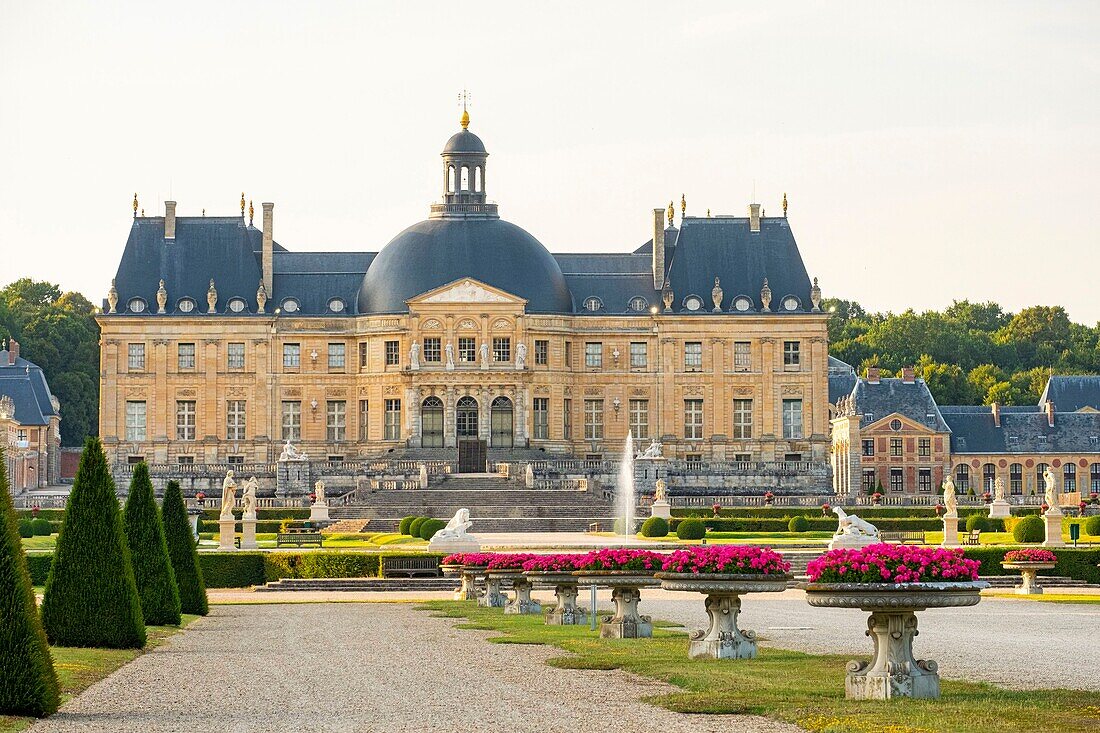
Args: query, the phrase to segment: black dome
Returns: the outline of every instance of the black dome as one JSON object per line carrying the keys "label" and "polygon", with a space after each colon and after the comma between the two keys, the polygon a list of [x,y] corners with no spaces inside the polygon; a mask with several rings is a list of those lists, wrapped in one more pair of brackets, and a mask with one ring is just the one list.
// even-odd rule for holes
{"label": "black dome", "polygon": [[464,129],[451,137],[447,142],[442,154],[455,153],[471,153],[486,154],[486,149],[481,139],[475,134],[466,129]]}
{"label": "black dome", "polygon": [[358,296],[358,313],[407,312],[406,300],[465,277],[470,277],[525,299],[528,312],[557,313],[573,313],[572,297],[558,263],[540,242],[520,227],[499,219],[429,219],[407,228],[388,243],[374,259],[363,279]]}

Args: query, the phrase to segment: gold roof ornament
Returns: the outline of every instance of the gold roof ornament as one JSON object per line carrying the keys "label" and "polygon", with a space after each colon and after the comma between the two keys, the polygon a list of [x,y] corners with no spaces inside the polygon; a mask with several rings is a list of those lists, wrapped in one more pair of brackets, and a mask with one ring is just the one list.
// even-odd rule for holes
{"label": "gold roof ornament", "polygon": [[252,200],[249,200],[248,210],[249,224],[251,226],[253,222],[254,216],[254,209]]}
{"label": "gold roof ornament", "polygon": [[135,191],[133,199],[133,212],[134,218],[137,218],[139,206],[137,193]]}
{"label": "gold roof ornament", "polygon": [[674,222],[674,205],[673,201],[670,201],[667,214],[668,218],[668,227],[672,229]]}
{"label": "gold roof ornament", "polygon": [[782,201],[782,205],[783,215],[785,219],[787,216],[788,205],[788,201],[786,192],[784,192]]}
{"label": "gold roof ornament", "polygon": [[242,218],[244,218],[246,201],[244,192],[241,193],[240,206],[241,214]]}
{"label": "gold roof ornament", "polygon": [[682,193],[681,202],[681,217],[686,216],[686,196]]}
{"label": "gold roof ornament", "polygon": [[711,216],[711,211],[709,208],[706,210],[706,214],[707,218],[710,218]]}
{"label": "gold roof ornament", "polygon": [[144,208],[142,208],[140,213],[141,217],[143,217],[144,219],[145,215]]}
{"label": "gold roof ornament", "polygon": [[464,89],[459,96],[459,100],[462,105],[463,111],[460,119],[460,123],[463,130],[469,129],[470,118],[467,107],[470,100],[470,95],[468,91]]}

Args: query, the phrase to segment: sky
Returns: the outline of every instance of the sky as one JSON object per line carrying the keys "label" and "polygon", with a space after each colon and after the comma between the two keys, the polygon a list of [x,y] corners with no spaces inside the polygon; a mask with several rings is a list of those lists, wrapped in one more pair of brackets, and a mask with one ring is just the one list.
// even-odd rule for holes
{"label": "sky", "polygon": [[134,192],[148,215],[163,213],[163,200],[176,199],[179,215],[236,215],[242,190],[253,202],[274,201],[274,238],[290,250],[378,250],[405,227],[423,219],[441,192],[440,149],[459,124],[458,92],[470,89],[472,128],[488,147],[487,190],[505,218],[526,228],[552,251],[629,251],[648,240],[653,209],[685,195],[689,214],[743,214],[755,196],[768,215],[779,215],[783,193],[805,264],[828,296],[857,300],[870,310],[941,309],[956,299],[995,300],[1011,311],[1034,304],[1063,305],[1077,322],[1100,322],[1097,282],[1100,242],[1100,2],[694,2],[415,3],[323,2],[0,2],[0,283],[27,276],[81,291],[98,304],[106,294],[128,234]]}

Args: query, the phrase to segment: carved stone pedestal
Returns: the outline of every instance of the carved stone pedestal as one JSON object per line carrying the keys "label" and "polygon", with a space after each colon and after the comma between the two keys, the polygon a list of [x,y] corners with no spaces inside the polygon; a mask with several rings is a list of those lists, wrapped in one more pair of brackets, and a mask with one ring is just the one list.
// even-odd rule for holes
{"label": "carved stone pedestal", "polygon": [[1055,567],[1055,563],[1027,562],[1003,562],[1002,566],[1007,569],[1016,569],[1021,572],[1022,580],[1021,585],[1015,588],[1014,593],[1022,595],[1038,595],[1044,593],[1044,589],[1037,583],[1037,571],[1042,570],[1049,570]]}
{"label": "carved stone pedestal", "polygon": [[1059,507],[1051,507],[1044,513],[1043,517],[1045,528],[1045,538],[1042,545],[1046,547],[1064,547],[1066,544],[1062,537],[1062,522],[1063,514]]}
{"label": "carved stone pedestal", "polygon": [[808,604],[821,607],[859,608],[870,613],[867,634],[874,641],[874,652],[871,661],[855,660],[848,662],[846,669],[845,690],[847,698],[885,700],[899,697],[936,698],[940,696],[938,666],[933,660],[916,660],[912,648],[913,638],[918,634],[916,612],[931,608],[972,606],[979,602],[981,589],[989,585],[981,582],[942,582],[902,584],[872,583],[810,583],[805,586]]}
{"label": "carved stone pedestal", "polygon": [[640,589],[660,586],[660,582],[654,576],[626,571],[578,571],[578,581],[579,585],[591,585],[610,586],[612,590],[612,599],[615,605],[615,611],[612,616],[601,619],[600,638],[652,638],[652,625],[650,617],[639,615],[637,610],[640,599]]}
{"label": "carved stone pedestal", "polygon": [[237,549],[235,545],[235,527],[236,521],[232,518],[219,518],[219,551],[234,551]]}
{"label": "carved stone pedestal", "polygon": [[662,500],[654,501],[651,506],[651,516],[663,518],[667,520],[671,517],[671,505],[668,501]]}
{"label": "carved stone pedestal", "polygon": [[944,530],[944,538],[942,544],[943,547],[959,547],[960,545],[958,538],[958,516],[956,511],[945,515],[942,519]]}
{"label": "carved stone pedestal", "polygon": [[325,503],[315,503],[311,505],[310,512],[310,522],[327,522],[330,520],[329,513],[329,506]]}
{"label": "carved stone pedestal", "polygon": [[1010,506],[1007,500],[1003,499],[998,499],[993,501],[990,505],[989,518],[1006,518],[1011,515]]}
{"label": "carved stone pedestal", "polygon": [[[460,586],[454,591],[453,599],[457,601],[473,600],[477,600],[476,577],[476,573],[474,568],[466,568],[460,565],[442,565],[441,569],[445,577],[454,578],[456,577],[460,579]],[[479,568],[483,573],[485,568]]]}
{"label": "carved stone pedestal", "polygon": [[504,613],[513,615],[524,614],[542,614],[541,604],[531,598],[532,584],[521,573],[517,574],[511,574],[512,581],[513,597],[507,601],[504,607]]}
{"label": "carved stone pedestal", "polygon": [[585,625],[588,621],[587,610],[577,605],[578,589],[576,580],[571,573],[558,573],[547,571],[533,571],[526,574],[529,581],[554,584],[556,603],[555,607],[546,615],[545,620],[546,625]]}
{"label": "carved stone pedestal", "polygon": [[486,576],[485,593],[478,598],[478,605],[483,607],[502,608],[506,605],[507,601],[506,597],[501,593],[501,577]]}
{"label": "carved stone pedestal", "polygon": [[242,527],[242,535],[240,548],[243,550],[251,550],[258,549],[256,537],[256,529],[257,521],[254,517],[249,519],[242,519],[241,523]]}

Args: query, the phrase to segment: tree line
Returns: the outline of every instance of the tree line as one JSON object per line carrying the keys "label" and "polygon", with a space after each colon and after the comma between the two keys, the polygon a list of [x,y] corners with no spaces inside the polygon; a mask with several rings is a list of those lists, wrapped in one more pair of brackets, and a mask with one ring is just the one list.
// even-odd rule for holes
{"label": "tree line", "polygon": [[856,300],[826,299],[822,307],[832,315],[829,322],[830,354],[856,367],[864,375],[868,367],[878,366],[882,376],[897,376],[904,367],[915,367],[916,375],[924,379],[939,404],[977,405],[982,404],[1024,405],[1037,403],[1050,374],[1100,374],[1100,324],[1089,326],[1072,322],[1062,306],[1032,306],[1011,314],[994,302],[955,301],[943,311],[868,313]]}

